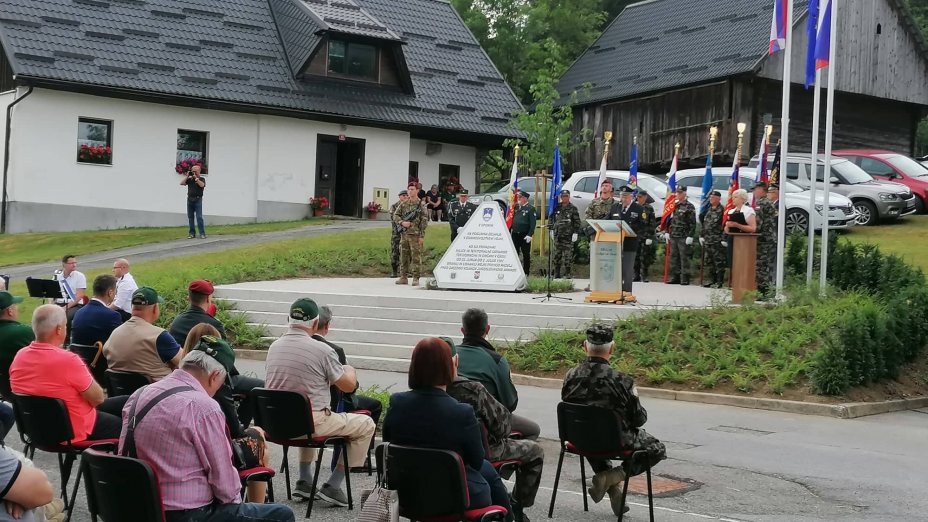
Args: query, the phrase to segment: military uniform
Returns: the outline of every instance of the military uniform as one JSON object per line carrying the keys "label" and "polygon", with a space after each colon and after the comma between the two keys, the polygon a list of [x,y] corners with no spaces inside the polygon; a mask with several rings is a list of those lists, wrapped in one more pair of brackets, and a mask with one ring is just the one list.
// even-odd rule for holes
{"label": "military uniform", "polygon": [[459,229],[465,225],[473,214],[477,210],[478,206],[468,201],[463,204],[456,200],[450,203],[448,207],[448,217],[451,230],[451,240],[454,241],[458,234]]}
{"label": "military uniform", "polygon": [[722,244],[725,238],[722,222],[724,207],[720,204],[713,208],[710,204],[703,213],[701,218],[702,228],[700,236],[704,240],[705,260],[712,283],[703,286],[713,285],[720,288],[724,285],[727,260],[727,250]]}
{"label": "military uniform", "polygon": [[[654,242],[656,238],[656,230],[659,224],[659,220],[650,205],[642,205],[641,219],[642,223],[642,229],[639,235],[639,240],[638,251],[635,264],[635,273],[641,281],[648,282],[648,275],[650,267],[656,259],[656,246]],[[651,240],[651,245],[646,244],[647,240]]]}
{"label": "military uniform", "polygon": [[[393,221],[391,233],[391,261],[392,277],[397,277],[398,271],[400,264],[400,242],[402,231],[402,226]],[[397,201],[391,205],[390,209],[391,221],[395,214],[396,208],[400,205],[401,201]]]}
{"label": "military uniform", "polygon": [[[636,202],[632,201],[626,208],[621,201],[614,204],[607,219],[624,221],[636,235],[635,237],[626,237],[623,241],[622,264],[622,291],[631,293],[635,274],[635,266],[638,248],[641,241],[639,237],[643,232],[644,224],[641,219],[643,208]],[[628,187],[622,187],[622,192],[630,194],[632,190]]]}
{"label": "military uniform", "polygon": [[574,255],[574,235],[580,232],[581,223],[578,210],[576,206],[569,202],[565,204],[560,203],[555,210],[550,220],[552,233],[554,242],[553,249],[554,277],[558,278],[563,277],[569,278],[572,274],[572,266]]}
{"label": "military uniform", "polygon": [[[612,206],[616,203],[614,198],[607,199],[597,198],[589,204],[585,212],[584,221],[609,219],[608,218],[611,212]],[[595,234],[595,230],[590,224],[584,224],[584,231],[586,236],[591,239]]]}
{"label": "military uniform", "polygon": [[766,293],[769,284],[773,279],[774,265],[776,261],[778,214],[778,209],[767,197],[758,199],[756,207],[756,222],[758,229],[756,279],[758,290],[762,293]]}
{"label": "military uniform", "polygon": [[401,283],[411,272],[415,283],[421,275],[422,267],[422,247],[418,241],[424,238],[425,232],[428,222],[428,216],[424,202],[410,196],[409,200],[400,204],[396,209],[393,216],[393,223],[402,227],[403,221],[408,221],[412,224],[408,228],[404,228],[401,234],[401,244],[400,279],[397,283]]}
{"label": "military uniform", "polygon": [[532,237],[535,229],[536,221],[535,208],[529,203],[517,205],[514,211],[513,225],[511,231],[511,236],[517,251],[522,257],[522,263],[525,276],[529,275],[531,256],[531,243],[525,239]]}
{"label": "military uniform", "polygon": [[689,284],[690,274],[690,249],[685,240],[694,236],[696,225],[696,211],[694,206],[690,201],[677,202],[670,219],[669,229],[670,241],[670,268],[671,284]]}

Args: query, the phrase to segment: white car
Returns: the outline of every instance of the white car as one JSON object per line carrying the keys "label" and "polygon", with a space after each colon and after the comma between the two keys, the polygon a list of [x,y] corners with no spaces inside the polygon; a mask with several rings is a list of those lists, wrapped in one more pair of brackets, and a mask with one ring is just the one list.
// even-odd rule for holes
{"label": "white car", "polygon": [[[781,197],[785,198],[787,211],[785,220],[787,233],[807,232],[809,224],[809,217],[813,208],[810,192],[791,182],[781,180],[780,189]],[[831,193],[829,197],[829,230],[844,229],[855,225],[857,216],[851,200],[839,194]],[[701,203],[702,193],[702,184],[705,170],[704,168],[682,170],[677,172],[677,185],[686,187],[688,198],[698,209]],[[722,206],[726,204],[728,197],[728,187],[733,168],[729,167],[713,167],[713,189],[721,192]],[[747,168],[740,168],[740,187],[750,192],[755,183],[756,170]],[[820,190],[816,195],[814,209],[817,214],[815,230],[820,230],[823,218],[824,195]]]}
{"label": "white car", "polygon": [[[580,215],[584,216],[586,210],[594,198],[598,183],[599,171],[581,171],[573,173],[563,185],[563,189],[569,190],[571,195],[571,202],[578,208]],[[648,192],[648,201],[657,216],[662,215],[665,200],[668,190],[666,183],[654,176],[644,173],[638,173],[638,187]],[[613,183],[616,199],[620,187],[628,184],[629,172],[610,170],[606,172],[606,177]]]}

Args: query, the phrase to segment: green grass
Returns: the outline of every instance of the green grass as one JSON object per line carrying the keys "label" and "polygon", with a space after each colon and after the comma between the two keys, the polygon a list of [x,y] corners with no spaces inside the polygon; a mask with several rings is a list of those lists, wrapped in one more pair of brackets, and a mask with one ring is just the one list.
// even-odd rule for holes
{"label": "green grass", "polygon": [[855,243],[870,243],[878,246],[882,252],[897,254],[908,264],[922,269],[922,271],[928,273],[928,215],[912,215],[893,222],[888,222],[872,227],[852,227],[843,237]]}
{"label": "green grass", "polygon": [[[68,232],[11,234],[0,236],[0,266],[57,261],[65,254],[81,255],[147,244],[183,239],[187,237],[186,226],[156,228],[131,228],[111,230]],[[281,231],[312,225],[326,224],[333,222],[328,218],[311,218],[305,220],[227,225],[208,226],[207,231],[209,235],[226,235]]]}

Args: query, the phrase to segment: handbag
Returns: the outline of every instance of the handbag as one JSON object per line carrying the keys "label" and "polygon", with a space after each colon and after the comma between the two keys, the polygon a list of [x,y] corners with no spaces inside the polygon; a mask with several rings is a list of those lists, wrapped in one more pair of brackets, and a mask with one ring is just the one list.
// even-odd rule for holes
{"label": "handbag", "polygon": [[387,488],[386,480],[387,474],[388,444],[384,444],[383,472],[372,490],[363,490],[361,496],[362,507],[357,522],[398,522],[399,518],[398,492]]}

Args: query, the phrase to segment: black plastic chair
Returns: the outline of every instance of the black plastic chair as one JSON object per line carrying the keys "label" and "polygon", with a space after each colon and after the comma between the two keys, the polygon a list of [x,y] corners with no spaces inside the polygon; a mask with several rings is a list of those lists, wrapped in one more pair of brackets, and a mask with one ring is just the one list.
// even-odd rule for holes
{"label": "black plastic chair", "polygon": [[[626,461],[641,459],[647,463],[648,456],[646,451],[635,451],[622,447],[620,425],[621,419],[615,411],[599,407],[561,402],[557,408],[558,428],[561,448],[551,500],[548,517],[552,518],[556,498],[558,485],[565,453],[570,453],[580,457],[580,463],[584,511],[589,511],[588,506],[585,470],[585,457]],[[650,467],[646,470],[650,519],[654,520],[652,483]],[[630,478],[627,475],[623,485],[622,503],[624,507]],[[624,515],[619,515],[617,520],[622,521]]]}
{"label": "black plastic chair", "polygon": [[142,387],[150,384],[148,377],[142,374],[131,372],[119,372],[107,369],[105,371],[108,395],[111,397],[126,395],[130,395]]}
{"label": "black plastic chair", "polygon": [[74,462],[81,453],[92,445],[118,445],[118,439],[114,439],[72,442],[74,434],[67,408],[62,400],[46,397],[14,394],[14,414],[17,427],[24,445],[23,452],[32,459],[36,449],[57,454],[61,479],[61,496],[66,505],[68,513],[67,520],[70,520],[82,475],[80,466],[70,498],[67,494],[67,487]]}
{"label": "black plastic chair", "polygon": [[[472,521],[479,522],[500,521],[505,519],[508,513],[506,508],[493,505],[482,508],[467,510],[470,502],[466,479],[465,466],[460,456],[453,451],[406,446],[391,443],[379,445],[376,449],[378,478],[382,480],[381,471],[386,469],[386,485],[390,489],[398,492],[400,515],[413,521],[428,522]],[[384,449],[385,445],[388,462],[384,465]]]}
{"label": "black plastic chair", "polygon": [[102,352],[103,344],[99,341],[93,345],[86,345],[73,343],[68,346],[70,351],[77,354],[82,359],[96,381],[103,387],[108,389],[106,377],[107,361]]}
{"label": "black plastic chair", "polygon": [[105,453],[91,447],[82,453],[81,468],[86,478],[86,489],[88,506],[92,521],[97,522],[98,517],[107,522],[114,522],[131,520],[135,522],[163,522],[164,518],[161,499],[156,478],[152,469],[147,463],[137,459]]}
{"label": "black plastic chair", "polygon": [[255,423],[264,429],[267,441],[281,445],[283,449],[281,468],[285,475],[288,500],[292,498],[290,483],[288,453],[289,447],[313,448],[318,450],[311,490],[311,496],[307,503],[306,519],[311,516],[324,451],[327,446],[340,448],[346,473],[345,479],[349,510],[353,509],[353,503],[347,451],[347,439],[340,437],[313,437],[314,427],[311,405],[306,397],[296,392],[263,388],[254,388],[251,393],[254,399],[255,413]]}

